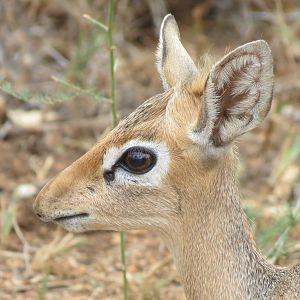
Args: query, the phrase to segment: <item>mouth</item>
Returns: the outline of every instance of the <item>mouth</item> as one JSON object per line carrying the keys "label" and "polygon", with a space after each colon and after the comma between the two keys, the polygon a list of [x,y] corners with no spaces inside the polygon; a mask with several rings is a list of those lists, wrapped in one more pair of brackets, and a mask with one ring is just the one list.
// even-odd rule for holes
{"label": "mouth", "polygon": [[76,221],[83,220],[87,218],[89,218],[90,215],[87,213],[78,213],[80,214],[67,215],[58,217],[53,219],[52,221],[58,223],[62,223],[68,221]]}
{"label": "mouth", "polygon": [[63,227],[66,231],[77,233],[87,231],[89,226],[88,225],[91,221],[91,217],[89,213],[79,213],[75,214],[68,214],[60,215],[60,216],[53,219],[51,221]]}

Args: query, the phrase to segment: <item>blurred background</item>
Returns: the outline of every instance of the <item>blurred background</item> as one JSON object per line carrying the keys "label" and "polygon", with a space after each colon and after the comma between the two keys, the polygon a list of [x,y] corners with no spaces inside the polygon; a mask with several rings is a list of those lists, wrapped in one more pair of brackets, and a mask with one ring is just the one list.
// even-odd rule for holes
{"label": "blurred background", "polygon": [[[118,233],[98,232],[75,235],[67,233],[53,225],[40,222],[33,214],[31,208],[36,194],[48,180],[83,154],[111,127],[110,105],[104,100],[110,97],[109,55],[106,35],[82,16],[87,14],[103,23],[107,22],[108,0],[0,0],[0,231],[0,300],[21,299],[122,299],[122,281]],[[261,127],[241,138],[239,143],[240,161],[239,175],[244,206],[257,243],[264,254],[273,262],[284,265],[291,265],[300,261],[300,11],[299,0],[188,0],[184,1],[166,0],[121,0],[115,2],[114,34],[117,62],[117,105],[120,118],[126,115],[150,96],[163,91],[155,66],[155,52],[159,27],[164,15],[169,12],[175,15],[181,31],[183,43],[196,61],[205,53],[220,58],[227,50],[256,39],[266,39],[273,51],[276,77],[273,106],[269,116]],[[126,234],[129,287],[129,299],[185,299],[169,252],[154,233],[138,231]]]}

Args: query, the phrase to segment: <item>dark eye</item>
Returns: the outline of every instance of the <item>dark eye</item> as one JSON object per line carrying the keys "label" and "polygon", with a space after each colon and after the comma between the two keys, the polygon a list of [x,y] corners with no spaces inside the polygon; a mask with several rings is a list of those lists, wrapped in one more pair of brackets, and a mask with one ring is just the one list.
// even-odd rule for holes
{"label": "dark eye", "polygon": [[132,147],[134,148],[127,149],[127,150],[122,156],[118,164],[121,167],[127,171],[128,171],[135,174],[143,174],[151,170],[155,164],[156,162],[156,157],[154,153],[150,150],[145,148],[137,147]]}

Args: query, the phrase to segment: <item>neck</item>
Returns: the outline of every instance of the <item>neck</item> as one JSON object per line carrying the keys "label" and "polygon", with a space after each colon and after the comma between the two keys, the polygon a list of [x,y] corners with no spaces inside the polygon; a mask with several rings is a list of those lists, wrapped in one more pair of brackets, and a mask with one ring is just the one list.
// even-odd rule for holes
{"label": "neck", "polygon": [[165,240],[173,255],[188,300],[211,299],[266,299],[284,271],[268,263],[259,253],[251,236],[239,199],[232,168],[226,167],[214,174],[206,191],[199,192],[199,186],[187,196],[187,192],[181,195],[182,203],[182,219],[175,234],[171,234]]}

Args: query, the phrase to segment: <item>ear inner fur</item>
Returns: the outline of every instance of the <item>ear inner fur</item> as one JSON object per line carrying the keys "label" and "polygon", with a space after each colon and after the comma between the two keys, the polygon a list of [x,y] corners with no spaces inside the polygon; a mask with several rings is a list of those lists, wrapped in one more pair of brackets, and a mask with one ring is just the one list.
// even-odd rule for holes
{"label": "ear inner fur", "polygon": [[204,90],[202,118],[200,125],[192,134],[192,139],[196,140],[206,148],[210,148],[210,152],[213,153],[214,149],[221,148],[229,144],[238,136],[253,128],[263,119],[270,109],[273,83],[272,57],[268,45],[263,41],[255,41],[247,44],[238,48],[227,55],[219,62],[214,65],[207,79]]}

